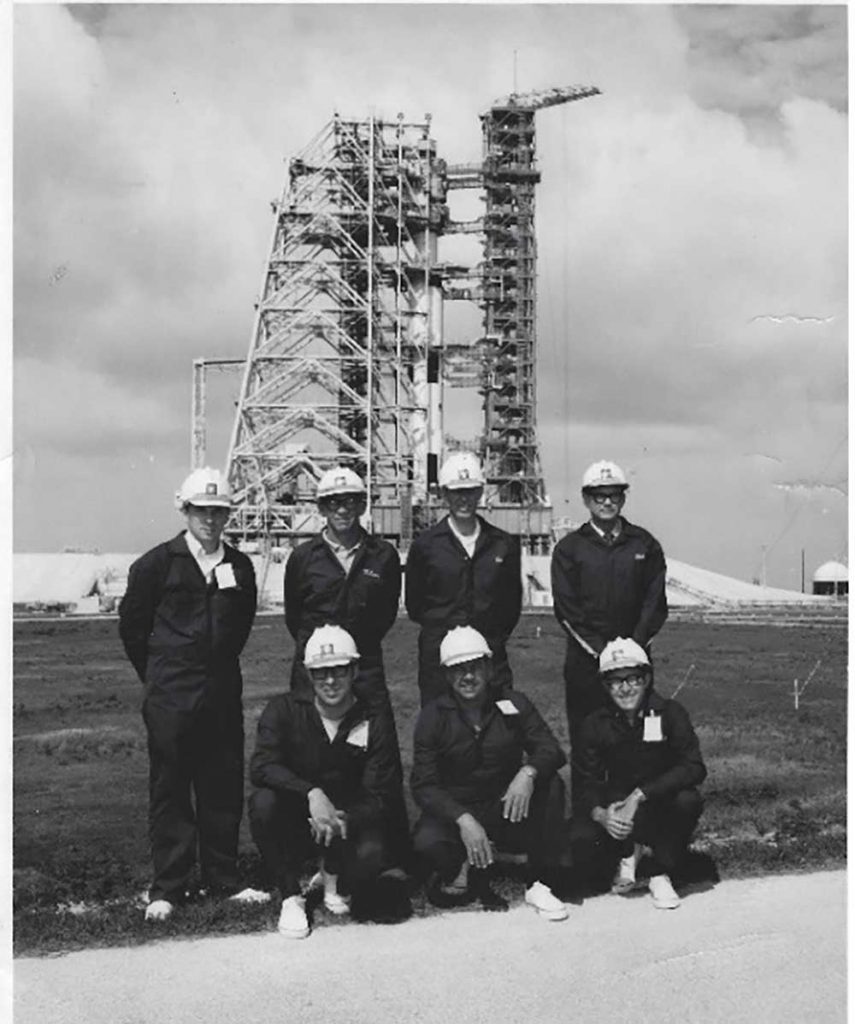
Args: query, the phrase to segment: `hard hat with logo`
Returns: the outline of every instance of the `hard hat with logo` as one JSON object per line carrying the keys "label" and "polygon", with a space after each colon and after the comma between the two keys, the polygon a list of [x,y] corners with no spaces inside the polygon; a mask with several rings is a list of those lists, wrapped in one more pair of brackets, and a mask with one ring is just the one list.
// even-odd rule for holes
{"label": "hard hat with logo", "polygon": [[191,472],[185,479],[175,496],[176,505],[180,510],[189,504],[202,507],[209,506],[231,508],[231,493],[228,481],[219,470],[208,467],[202,467]]}
{"label": "hard hat with logo", "polygon": [[446,634],[441,643],[439,653],[441,666],[451,666],[478,659],[492,656],[492,652],[485,639],[480,632],[469,626],[459,626],[453,628]]}
{"label": "hard hat with logo", "polygon": [[627,668],[650,668],[650,660],[645,650],[636,642],[630,638],[617,638],[606,644],[599,657],[599,674],[604,675],[615,670]]}
{"label": "hard hat with logo", "polygon": [[339,466],[328,470],[323,473],[318,483],[316,499],[320,500],[334,495],[349,494],[360,495],[365,494],[366,488],[362,479],[352,470],[345,467]]}
{"label": "hard hat with logo", "polygon": [[461,451],[452,454],[444,461],[440,469],[438,482],[440,488],[458,489],[482,487],[485,483],[485,479],[480,461],[473,452]]}
{"label": "hard hat with logo", "polygon": [[584,473],[582,481],[582,491],[600,487],[620,487],[626,490],[630,486],[623,471],[615,462],[605,461],[598,461],[589,466]]}
{"label": "hard hat with logo", "polygon": [[304,665],[308,669],[332,667],[349,664],[358,660],[360,656],[352,636],[343,628],[333,625],[325,625],[315,629],[307,641],[304,653]]}

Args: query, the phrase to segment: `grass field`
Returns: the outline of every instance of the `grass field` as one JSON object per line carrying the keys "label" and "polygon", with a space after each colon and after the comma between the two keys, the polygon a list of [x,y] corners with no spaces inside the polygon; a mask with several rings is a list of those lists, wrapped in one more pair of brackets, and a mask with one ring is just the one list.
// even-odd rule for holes
{"label": "grass field", "polygon": [[[233,907],[202,900],[160,927],[144,926],[136,899],[149,881],[147,833],[147,761],[144,730],[139,712],[142,691],[119,645],[115,621],[16,622],[14,629],[14,896],[16,953],[41,952],[90,945],[142,941],[151,936],[258,930],[272,927],[275,907]],[[656,641],[657,688],[668,697],[695,665],[679,696],[696,723],[710,774],[703,788],[706,804],[694,846],[712,855],[722,876],[840,866],[845,859],[846,699],[846,629],[828,625],[782,628],[754,625],[732,626],[670,622]],[[509,648],[517,687],[532,697],[566,748],[562,687],[563,638],[552,616],[524,616]],[[244,700],[248,755],[253,747],[256,721],[268,699],[286,685],[292,646],[280,617],[259,617],[244,655]],[[405,765],[409,769],[412,729],[418,708],[415,655],[416,629],[400,619],[386,643],[387,669]],[[259,883],[259,863],[244,820],[240,852],[247,883]],[[793,677],[805,680],[818,658],[822,663],[794,710]],[[416,913],[429,913],[423,901],[416,899]]]}

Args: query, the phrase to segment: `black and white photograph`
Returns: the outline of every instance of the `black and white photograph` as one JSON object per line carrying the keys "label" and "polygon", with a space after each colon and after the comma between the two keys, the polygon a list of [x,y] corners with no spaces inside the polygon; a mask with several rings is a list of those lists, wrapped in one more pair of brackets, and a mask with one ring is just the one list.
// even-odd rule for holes
{"label": "black and white photograph", "polygon": [[187,1024],[198,1021],[389,1024],[648,1021],[702,1024],[844,1024],[847,1012],[849,53],[848,4],[422,3],[16,3],[8,5],[10,230],[8,408],[9,770],[8,1012],[15,1024]]}

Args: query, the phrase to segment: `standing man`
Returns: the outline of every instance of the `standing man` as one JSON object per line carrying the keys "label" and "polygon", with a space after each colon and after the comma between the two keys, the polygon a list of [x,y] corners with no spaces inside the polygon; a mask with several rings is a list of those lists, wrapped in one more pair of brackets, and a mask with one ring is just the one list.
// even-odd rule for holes
{"label": "standing man", "polygon": [[668,617],[665,590],[666,567],[662,548],[652,534],[622,518],[628,484],[622,469],[613,462],[601,461],[589,466],[582,479],[582,498],[591,518],[578,529],[562,538],[554,548],[551,569],[554,614],[568,635],[564,672],[566,709],[572,758],[582,720],[591,712],[605,704],[605,695],[599,681],[598,659],[607,642],[619,636],[631,638],[645,649]]}
{"label": "standing man", "polygon": [[420,625],[418,681],[422,705],[446,692],[447,684],[440,664],[439,651],[442,638],[455,626],[471,625],[484,636],[492,652],[492,668],[496,686],[511,686],[513,678],[506,651],[506,642],[520,618],[522,597],[520,541],[476,514],[485,483],[481,463],[472,452],[457,452],[448,457],[439,471],[439,488],[450,514],[415,539],[407,557],[405,597],[408,616]]}
{"label": "standing man", "polygon": [[360,526],[360,518],[366,510],[366,490],[363,480],[349,468],[335,467],[321,475],[317,491],[317,506],[326,523],[318,536],[299,545],[292,551],[286,564],[284,583],[285,621],[296,644],[291,674],[291,689],[311,692],[311,683],[303,663],[306,642],[316,628],[326,624],[341,626],[352,636],[360,653],[360,671],[356,686],[362,697],[388,704],[381,643],[396,618],[400,600],[401,568],[398,552],[390,543],[369,534]]}
{"label": "standing man", "polygon": [[684,857],[703,805],[697,788],[707,776],[698,741],[687,712],[679,702],[662,698],[653,688],[652,669],[646,652],[631,639],[619,638],[607,644],[599,658],[599,673],[607,704],[586,717],[579,734],[577,766],[580,777],[580,806],[575,808],[571,832],[574,870],[582,874],[594,867],[617,868],[612,891],[625,893],[635,887],[637,862],[642,844],[651,847],[653,862],[648,886],[656,909],[676,909],[681,902],[670,880]]}
{"label": "standing man", "polygon": [[185,518],[186,530],[144,554],[130,567],[127,590],[119,609],[119,632],[127,655],[145,688],[143,715],[147,729],[150,764],[149,829],[154,871],[145,920],[164,920],[185,898],[198,847],[201,883],[208,891],[252,902],[268,897],[253,890],[238,891],[237,848],[243,801],[244,743],[239,657],[251,630],[258,598],[251,560],[221,540],[232,504],[228,484],[219,472],[207,467],[191,472],[176,495],[176,505]]}
{"label": "standing man", "polygon": [[322,626],[313,632],[304,647],[304,665],[312,687],[275,696],[259,718],[256,748],[251,761],[251,780],[255,789],[249,802],[252,834],[282,899],[278,932],[290,938],[305,938],[311,931],[299,874],[306,858],[313,857],[321,868],[309,885],[322,887],[324,907],[333,915],[353,914],[398,921],[412,911],[402,881],[383,873],[395,864],[389,841],[400,785],[398,746],[392,714],[362,701],[354,691],[359,653],[351,636],[338,626]]}

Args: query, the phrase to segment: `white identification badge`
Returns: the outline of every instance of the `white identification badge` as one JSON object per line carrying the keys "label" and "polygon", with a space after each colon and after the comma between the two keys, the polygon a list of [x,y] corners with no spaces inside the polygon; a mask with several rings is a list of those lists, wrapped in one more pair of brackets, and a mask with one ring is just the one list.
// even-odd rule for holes
{"label": "white identification badge", "polygon": [[367,749],[369,731],[368,721],[362,721],[353,727],[346,738],[346,742],[363,750]]}
{"label": "white identification badge", "polygon": [[223,562],[214,567],[214,573],[219,590],[237,587],[237,585],[232,564]]}
{"label": "white identification badge", "polygon": [[643,742],[661,742],[663,739],[661,715],[655,714],[649,714],[644,717],[643,722],[644,726],[643,737]]}
{"label": "white identification badge", "polygon": [[511,700],[503,699],[496,702],[496,705],[504,715],[518,715],[519,711],[518,710]]}

